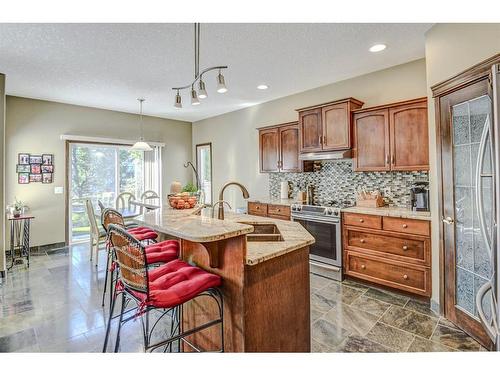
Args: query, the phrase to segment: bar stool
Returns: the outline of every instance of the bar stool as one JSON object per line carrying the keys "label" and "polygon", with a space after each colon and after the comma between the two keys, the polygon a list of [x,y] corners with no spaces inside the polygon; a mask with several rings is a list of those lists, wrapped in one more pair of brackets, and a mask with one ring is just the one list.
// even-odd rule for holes
{"label": "bar stool", "polygon": [[[148,259],[148,264],[151,265],[166,263],[178,258],[180,246],[178,241],[174,240],[166,240],[159,243],[155,242],[149,245],[145,246],[146,256]],[[103,211],[101,217],[102,226],[108,234],[109,237],[108,229],[111,224],[119,225],[120,227],[125,228],[125,224],[122,215],[114,209],[108,208]],[[124,229],[140,242],[147,240],[148,241],[157,238],[158,234],[149,228],[143,227],[138,227],[130,229]],[[105,282],[102,300],[102,306],[104,306],[105,295],[107,290],[108,278],[110,276],[111,284],[112,286],[114,282],[114,270],[116,265],[113,261],[113,255],[109,248],[109,239],[107,244],[108,254],[106,268]],[[110,294],[111,299],[114,294]]]}
{"label": "bar stool", "polygon": [[[143,330],[144,352],[151,351],[163,347],[171,349],[173,342],[184,342],[197,351],[202,351],[185,338],[215,325],[220,325],[220,352],[224,352],[223,307],[223,300],[222,293],[218,288],[221,284],[221,277],[179,260],[175,260],[153,269],[149,269],[145,248],[139,241],[118,225],[110,224],[109,229],[109,239],[116,261],[119,265],[119,278],[114,292],[115,296],[112,300],[102,352],[106,352],[116,299],[121,293],[122,299],[114,351],[117,352],[119,348],[121,327],[128,321],[140,316]],[[179,311],[183,304],[200,296],[207,296],[214,299],[218,308],[218,317],[214,319],[182,333],[177,331],[180,327]],[[164,340],[152,343],[151,338],[154,331],[162,317],[171,314],[172,323],[169,337]],[[124,319],[125,308],[130,301],[134,301],[137,305],[135,316],[130,316]],[[149,313],[154,310],[160,310],[161,315],[151,326],[149,320]],[[177,322],[174,328],[173,321]]]}

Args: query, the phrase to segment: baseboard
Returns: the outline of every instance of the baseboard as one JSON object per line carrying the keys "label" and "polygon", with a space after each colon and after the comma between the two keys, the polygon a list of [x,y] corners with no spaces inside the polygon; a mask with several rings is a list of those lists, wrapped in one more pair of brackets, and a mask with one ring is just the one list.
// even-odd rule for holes
{"label": "baseboard", "polygon": [[430,302],[430,309],[434,312],[439,315],[441,315],[441,311],[439,303],[431,299]]}
{"label": "baseboard", "polygon": [[49,244],[34,246],[30,247],[30,251],[36,253],[44,253],[51,250],[61,248],[66,246],[66,243],[64,242],[60,242],[56,243]]}

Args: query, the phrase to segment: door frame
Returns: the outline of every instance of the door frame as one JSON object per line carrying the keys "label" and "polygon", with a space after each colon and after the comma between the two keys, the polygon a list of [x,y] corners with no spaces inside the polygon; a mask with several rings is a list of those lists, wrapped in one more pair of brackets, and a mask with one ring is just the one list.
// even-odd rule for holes
{"label": "door frame", "polygon": [[434,98],[435,118],[435,126],[437,161],[436,165],[438,189],[438,217],[439,221],[437,226],[439,235],[439,293],[440,313],[445,316],[446,308],[446,292],[445,273],[447,268],[445,258],[445,229],[443,221],[445,205],[444,204],[443,164],[443,154],[446,150],[442,147],[445,140],[441,135],[444,127],[449,125],[443,121],[444,116],[442,112],[447,109],[441,107],[441,98],[466,87],[472,85],[489,78],[491,66],[500,62],[500,53],[499,53],[438,84],[431,86],[432,96]]}

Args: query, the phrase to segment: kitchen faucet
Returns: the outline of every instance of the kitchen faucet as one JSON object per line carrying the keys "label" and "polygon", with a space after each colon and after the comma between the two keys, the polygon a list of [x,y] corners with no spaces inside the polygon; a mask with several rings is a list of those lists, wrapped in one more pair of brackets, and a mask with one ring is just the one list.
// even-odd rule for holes
{"label": "kitchen faucet", "polygon": [[[247,189],[240,183],[233,181],[232,182],[228,182],[221,187],[219,194],[219,201],[224,201],[224,197],[223,197],[225,189],[231,185],[235,185],[237,186],[242,190],[244,200],[249,198],[249,194]],[[223,202],[219,203],[218,214],[218,219],[223,220],[224,218],[224,205]]]}

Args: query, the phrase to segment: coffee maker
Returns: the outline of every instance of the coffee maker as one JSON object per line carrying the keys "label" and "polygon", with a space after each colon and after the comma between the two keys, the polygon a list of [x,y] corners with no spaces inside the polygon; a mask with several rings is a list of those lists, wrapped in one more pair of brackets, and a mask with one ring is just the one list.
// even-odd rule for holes
{"label": "coffee maker", "polygon": [[429,196],[429,183],[426,181],[422,181],[420,182],[415,182],[410,189],[410,197],[411,209],[415,211],[430,211]]}

